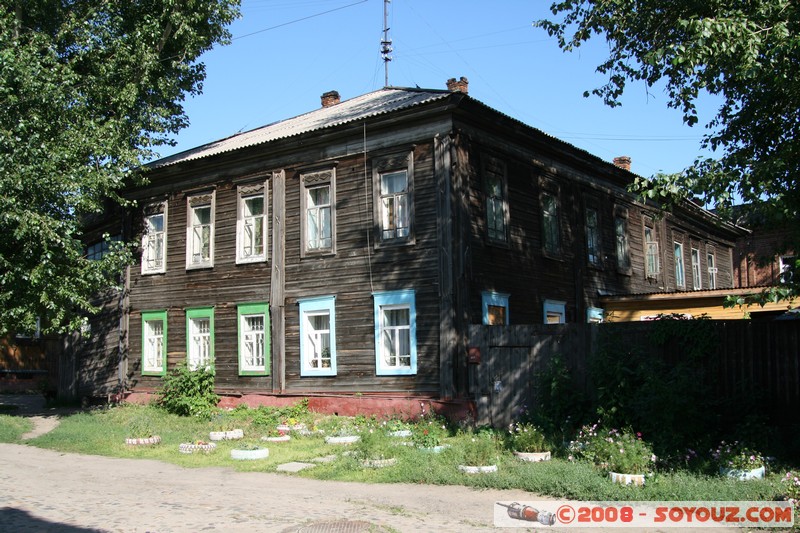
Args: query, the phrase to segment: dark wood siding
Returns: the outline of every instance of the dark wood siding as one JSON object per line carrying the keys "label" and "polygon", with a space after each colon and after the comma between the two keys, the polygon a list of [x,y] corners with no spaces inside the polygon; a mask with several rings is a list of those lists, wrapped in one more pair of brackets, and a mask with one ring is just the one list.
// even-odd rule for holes
{"label": "dark wood siding", "polygon": [[[167,310],[167,331],[168,369],[186,360],[186,309],[201,307],[214,307],[215,366],[217,387],[221,390],[236,391],[264,391],[272,389],[270,376],[239,376],[238,355],[237,305],[245,303],[265,303],[269,301],[270,263],[236,264],[237,185],[266,181],[266,177],[236,176],[235,169],[223,180],[217,180],[201,191],[215,190],[214,268],[186,270],[186,254],[187,196],[193,194],[177,189],[168,194],[167,247],[167,265],[165,274],[142,275],[138,263],[132,267],[130,306],[130,360],[128,378],[135,387],[155,388],[160,386],[162,378],[142,375],[141,363],[142,351],[142,329],[141,312],[146,311]],[[201,176],[197,176],[197,184],[209,183]],[[149,198],[153,202],[162,201],[164,197]],[[146,205],[149,199],[141,199],[138,204]],[[141,214],[137,231],[141,235]],[[267,244],[271,247],[271,235]]]}
{"label": "dark wood siding", "polygon": [[[383,153],[368,156],[366,168],[363,155],[340,159],[336,167],[336,256],[300,257],[300,196],[301,192],[300,171],[287,174],[286,201],[287,208],[286,225],[286,386],[289,391],[312,391],[327,390],[361,392],[438,392],[439,356],[439,309],[436,198],[432,142],[425,142],[414,147],[414,242],[402,245],[376,246],[373,216],[372,161]],[[401,290],[415,289],[418,366],[416,376],[376,376],[372,292]],[[299,299],[318,296],[335,296],[335,311],[338,373],[335,377],[300,377]]]}

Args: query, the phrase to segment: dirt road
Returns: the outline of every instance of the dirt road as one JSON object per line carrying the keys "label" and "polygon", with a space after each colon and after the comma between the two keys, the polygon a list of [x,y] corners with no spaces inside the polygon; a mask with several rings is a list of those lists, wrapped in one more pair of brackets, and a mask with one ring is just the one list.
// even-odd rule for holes
{"label": "dirt road", "polygon": [[152,460],[132,460],[62,453],[20,445],[0,444],[0,530],[19,532],[73,532],[96,531],[156,533],[214,531],[226,532],[351,531],[447,532],[492,531],[494,502],[500,500],[531,500],[535,495],[522,491],[476,490],[458,486],[381,485],[309,480],[290,475],[236,472],[221,468],[188,469]]}

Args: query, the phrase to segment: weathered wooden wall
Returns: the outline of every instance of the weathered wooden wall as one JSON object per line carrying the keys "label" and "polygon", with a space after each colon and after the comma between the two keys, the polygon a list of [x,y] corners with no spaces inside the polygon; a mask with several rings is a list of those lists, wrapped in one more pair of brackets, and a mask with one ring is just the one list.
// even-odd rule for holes
{"label": "weathered wooden wall", "polygon": [[[588,363],[599,348],[598,337],[606,332],[612,332],[623,337],[627,347],[636,346],[666,361],[678,360],[679,356],[670,345],[659,346],[652,341],[654,323],[584,324],[517,326],[485,326],[475,325],[470,327],[469,346],[480,349],[481,363],[471,366],[470,392],[478,407],[479,423],[503,426],[511,422],[514,411],[525,405],[531,410],[537,409],[540,374],[555,354],[561,355],[572,371],[576,389],[589,396],[593,395],[587,369]],[[720,398],[731,400],[733,404],[751,398],[759,403],[773,419],[790,423],[800,422],[796,407],[800,404],[800,321],[753,322],[739,320],[709,322],[719,340],[715,353],[708,354],[708,360],[717,362],[705,383],[697,383],[697,387],[711,387]]]}

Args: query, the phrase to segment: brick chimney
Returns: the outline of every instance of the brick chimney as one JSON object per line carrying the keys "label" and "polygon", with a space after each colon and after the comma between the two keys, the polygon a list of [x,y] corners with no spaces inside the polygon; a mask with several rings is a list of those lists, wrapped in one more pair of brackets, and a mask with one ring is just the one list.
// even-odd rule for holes
{"label": "brick chimney", "polygon": [[613,159],[613,164],[619,168],[627,171],[631,171],[631,158],[628,156],[620,156]]}
{"label": "brick chimney", "polygon": [[468,85],[469,83],[467,78],[462,76],[458,81],[454,78],[447,79],[447,89],[452,92],[461,92],[468,95]]}
{"label": "brick chimney", "polygon": [[321,104],[323,108],[327,108],[340,103],[340,94],[336,90],[326,92],[321,95]]}

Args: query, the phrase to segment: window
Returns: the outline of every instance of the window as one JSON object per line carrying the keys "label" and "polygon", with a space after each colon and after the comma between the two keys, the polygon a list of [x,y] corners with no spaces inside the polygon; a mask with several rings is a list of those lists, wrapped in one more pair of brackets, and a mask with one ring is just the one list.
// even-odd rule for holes
{"label": "window", "polygon": [[644,230],[645,243],[646,261],[645,268],[646,278],[655,278],[659,272],[660,268],[658,245],[654,235],[654,229],[646,226]]}
{"label": "window", "polygon": [[489,240],[503,243],[507,242],[508,206],[506,187],[506,168],[504,162],[492,157],[486,157],[484,161],[484,189],[486,204],[487,231]]}
{"label": "window", "polygon": [[237,305],[238,327],[238,333],[239,375],[246,376],[262,376],[269,375],[270,363],[270,325],[267,303],[252,303]]}
{"label": "window", "polygon": [[213,308],[198,308],[187,310],[187,330],[186,334],[187,342],[187,362],[189,370],[205,369],[207,370],[212,368],[214,361],[214,315]]}
{"label": "window", "polygon": [[264,184],[238,187],[237,249],[236,263],[264,262],[267,258],[267,201],[266,188]]}
{"label": "window", "polygon": [[717,269],[715,265],[715,256],[713,252],[707,252],[707,262],[708,268],[709,278],[708,289],[716,289],[717,281]]}
{"label": "window", "polygon": [[375,346],[376,358],[376,375],[404,375],[417,374],[416,320],[415,295],[413,290],[373,293],[374,301]]}
{"label": "window", "polygon": [[188,198],[188,217],[186,247],[186,268],[204,268],[213,267],[214,249],[214,211],[215,197],[214,193]]}
{"label": "window", "polygon": [[337,373],[336,350],[335,317],[335,297],[331,296],[324,297],[299,300],[300,316],[300,348],[301,376],[333,376]]}
{"label": "window", "polygon": [[403,171],[383,173],[380,176],[380,185],[381,237],[383,241],[399,239],[405,239],[409,236],[410,224],[409,212],[408,175],[404,169]]}
{"label": "window", "polygon": [[693,285],[693,290],[702,290],[702,279],[701,272],[700,257],[699,250],[693,247],[691,250],[692,271]]}
{"label": "window", "polygon": [[615,234],[615,248],[617,265],[618,271],[626,272],[631,268],[628,235],[628,217],[621,214],[615,214],[614,222]]}
{"label": "window", "polygon": [[509,294],[499,293],[488,291],[482,292],[482,323],[486,325],[509,325]]}
{"label": "window", "polygon": [[116,242],[121,241],[121,235],[117,235],[110,237],[106,235],[102,241],[99,241],[86,247],[86,257],[90,260],[99,260],[101,259],[110,252],[110,242]]}
{"label": "window", "polygon": [[142,249],[141,274],[165,273],[166,269],[167,233],[167,205],[165,201],[161,203],[152,205],[145,208],[144,215],[144,232],[142,238]]}
{"label": "window", "polygon": [[142,375],[164,376],[166,372],[167,352],[167,311],[149,311],[147,312],[142,312]]}
{"label": "window", "polygon": [[560,249],[560,238],[558,214],[558,202],[556,196],[550,193],[543,193],[541,197],[542,211],[543,237],[543,245],[545,253],[555,255],[559,253]]}
{"label": "window", "polygon": [[796,267],[796,257],[792,255],[784,255],[779,258],[780,275],[779,282],[785,284],[790,283],[793,279],[794,272]]}
{"label": "window", "polygon": [[600,241],[600,235],[598,211],[593,208],[587,208],[585,215],[585,230],[587,253],[588,262],[592,265],[600,267],[602,263]]}
{"label": "window", "polygon": [[600,308],[590,307],[587,310],[587,323],[600,323],[604,322],[604,310]]}
{"label": "window", "polygon": [[561,301],[545,300],[544,305],[544,324],[562,324],[566,322],[565,313],[565,302]]}
{"label": "window", "polygon": [[311,172],[301,175],[302,191],[302,210],[304,214],[301,220],[302,241],[301,255],[321,253],[335,253],[335,169],[321,171]]}
{"label": "window", "polygon": [[685,277],[683,253],[683,247],[682,243],[674,242],[674,258],[675,274],[676,286],[679,288],[685,288]]}
{"label": "window", "polygon": [[376,244],[413,243],[413,183],[414,165],[413,152],[410,151],[374,159],[373,168],[374,213],[376,229]]}

